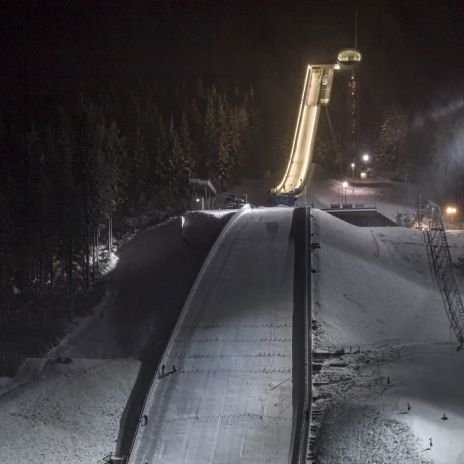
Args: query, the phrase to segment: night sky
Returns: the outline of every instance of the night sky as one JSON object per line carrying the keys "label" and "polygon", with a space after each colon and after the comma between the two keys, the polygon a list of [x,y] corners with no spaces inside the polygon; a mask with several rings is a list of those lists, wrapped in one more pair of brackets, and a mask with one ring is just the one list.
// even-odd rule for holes
{"label": "night sky", "polygon": [[[369,138],[376,130],[385,108],[393,104],[406,108],[411,118],[446,105],[461,95],[464,66],[464,9],[458,1],[328,1],[288,1],[218,2],[204,1],[100,2],[68,1],[2,2],[1,25],[2,58],[0,94],[4,110],[13,108],[15,112],[40,111],[52,103],[64,104],[81,93],[91,96],[110,84],[119,89],[129,88],[137,81],[155,81],[161,86],[176,82],[187,82],[201,78],[207,81],[246,86],[253,85],[269,131],[279,140],[287,138],[293,131],[305,63],[334,62],[337,50],[354,45],[354,13],[356,3],[359,8],[359,48],[363,53],[364,60],[361,69],[361,132]],[[331,110],[335,117],[343,112],[345,101],[342,95],[345,87],[335,83],[335,93]]]}

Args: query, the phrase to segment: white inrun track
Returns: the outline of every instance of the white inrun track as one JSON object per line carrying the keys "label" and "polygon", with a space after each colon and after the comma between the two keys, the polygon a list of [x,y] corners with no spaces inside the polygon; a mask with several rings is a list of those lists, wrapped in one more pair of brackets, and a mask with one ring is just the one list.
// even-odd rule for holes
{"label": "white inrun track", "polygon": [[321,106],[325,106],[329,104],[334,71],[334,65],[308,65],[305,78],[293,143],[286,171],[281,182],[272,192],[278,195],[284,195],[297,196],[301,194],[305,187],[311,165],[317,130]]}

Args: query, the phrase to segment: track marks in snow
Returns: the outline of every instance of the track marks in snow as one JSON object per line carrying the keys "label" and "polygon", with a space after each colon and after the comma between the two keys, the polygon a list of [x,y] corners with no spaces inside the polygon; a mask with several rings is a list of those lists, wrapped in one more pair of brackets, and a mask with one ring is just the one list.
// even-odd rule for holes
{"label": "track marks in snow", "polygon": [[333,464],[337,463],[352,464],[427,464],[433,461],[423,452],[421,443],[414,435],[409,426],[392,415],[391,408],[385,409],[384,403],[384,395],[394,385],[386,380],[385,365],[399,358],[399,347],[381,350],[373,350],[326,359],[321,362],[321,370],[314,376],[315,388],[315,407],[320,413],[320,418],[312,424],[317,426],[317,438],[315,451],[318,464]]}
{"label": "track marks in snow", "polygon": [[380,248],[375,235],[371,228],[370,232],[373,239],[374,247],[373,257],[379,258],[380,254]]}
{"label": "track marks in snow", "polygon": [[425,464],[433,462],[421,451],[419,441],[413,434],[407,425],[396,420],[384,416],[373,407],[354,404],[345,404],[337,403],[326,413],[317,446],[318,463],[323,464],[333,464],[337,463],[354,464],[369,462],[369,464],[389,464],[393,463],[410,464]]}

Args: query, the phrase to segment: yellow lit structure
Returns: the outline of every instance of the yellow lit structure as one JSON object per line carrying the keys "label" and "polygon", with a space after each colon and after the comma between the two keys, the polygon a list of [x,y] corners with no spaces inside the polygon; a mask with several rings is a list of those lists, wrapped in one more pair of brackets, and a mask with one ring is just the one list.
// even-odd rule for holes
{"label": "yellow lit structure", "polygon": [[358,49],[349,48],[351,49],[344,49],[340,51],[339,52],[337,56],[337,60],[339,64],[346,65],[354,65],[360,63],[362,59],[362,56]]}
{"label": "yellow lit structure", "polygon": [[276,205],[286,197],[288,201],[282,201],[282,203],[292,205],[295,198],[303,192],[309,173],[313,154],[321,106],[329,105],[334,74],[334,69],[353,69],[362,59],[361,53],[355,49],[342,49],[337,56],[337,63],[330,65],[308,65],[306,72],[295,133],[289,160],[285,173],[279,185],[272,190],[273,198],[277,199]]}
{"label": "yellow lit structure", "polygon": [[304,188],[311,164],[321,106],[326,106],[330,101],[331,92],[335,65],[308,65],[305,78],[297,123],[292,146],[289,162],[284,177],[280,183],[272,192],[277,195],[292,196],[297,196],[301,194]]}

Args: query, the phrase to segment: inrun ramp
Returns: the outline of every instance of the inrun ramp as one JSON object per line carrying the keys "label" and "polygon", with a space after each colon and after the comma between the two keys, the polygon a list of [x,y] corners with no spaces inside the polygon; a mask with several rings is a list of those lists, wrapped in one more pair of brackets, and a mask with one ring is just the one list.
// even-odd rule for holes
{"label": "inrun ramp", "polygon": [[[148,424],[139,426],[129,461],[130,464],[149,464],[246,463],[252,464],[288,462],[291,454],[293,413],[292,396],[292,339],[294,244],[291,235],[293,209],[285,208],[267,209],[242,209],[231,219],[211,251],[193,287],[167,348],[163,362],[167,374],[163,378],[159,373],[150,389],[143,414],[148,415]],[[170,373],[174,364],[177,372]]]}
{"label": "inrun ramp", "polygon": [[304,189],[308,176],[312,160],[321,106],[327,106],[330,101],[330,97],[334,72],[334,65],[308,65],[305,77],[300,105],[293,142],[288,164],[284,175],[279,185],[272,192],[278,195],[286,195],[297,196],[301,194]]}

